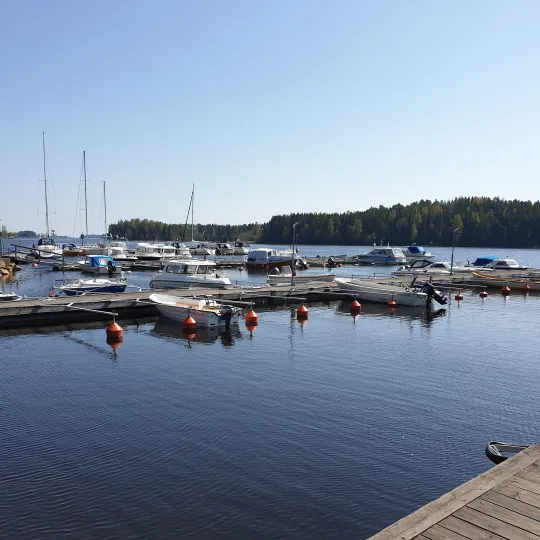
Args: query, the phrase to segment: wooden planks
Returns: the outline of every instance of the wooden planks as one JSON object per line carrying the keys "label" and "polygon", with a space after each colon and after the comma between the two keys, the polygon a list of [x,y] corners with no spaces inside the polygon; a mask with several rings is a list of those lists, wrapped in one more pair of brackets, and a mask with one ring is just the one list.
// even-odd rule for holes
{"label": "wooden planks", "polygon": [[505,462],[491,469],[399,521],[372,537],[372,540],[465,540],[540,540],[540,445],[533,445]]}

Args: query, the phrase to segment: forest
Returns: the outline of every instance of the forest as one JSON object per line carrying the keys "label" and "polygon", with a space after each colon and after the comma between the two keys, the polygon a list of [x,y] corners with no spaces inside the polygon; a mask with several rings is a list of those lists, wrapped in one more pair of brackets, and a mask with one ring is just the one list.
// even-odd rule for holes
{"label": "forest", "polygon": [[[461,197],[449,201],[423,200],[407,205],[396,204],[390,207],[379,206],[360,211],[351,211],[343,213],[302,213],[274,216],[265,224],[221,225],[194,225],[194,240],[199,241],[220,241],[237,239],[268,244],[292,244],[292,223],[299,222],[296,228],[298,244],[331,245],[367,245],[376,244],[406,245],[414,242],[427,245],[451,246],[455,233],[455,244],[459,246],[494,247],[512,247],[519,248],[540,246],[540,202],[523,201],[481,197]],[[191,240],[191,226],[170,224],[144,219],[123,220],[110,226],[109,233],[133,240]]]}

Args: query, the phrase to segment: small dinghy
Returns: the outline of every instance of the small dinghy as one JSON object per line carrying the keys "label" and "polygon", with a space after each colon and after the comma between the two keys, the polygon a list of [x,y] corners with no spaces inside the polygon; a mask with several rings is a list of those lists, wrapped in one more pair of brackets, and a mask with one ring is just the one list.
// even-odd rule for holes
{"label": "small dinghy", "polygon": [[92,293],[118,293],[126,291],[127,283],[123,280],[113,280],[105,278],[93,278],[91,279],[73,279],[63,280],[63,284],[57,287],[53,287],[54,291],[59,293],[62,292],[69,296],[74,296]]}
{"label": "small dinghy", "polygon": [[158,294],[153,294],[148,298],[154,303],[161,314],[165,317],[175,321],[182,322],[189,316],[193,318],[199,327],[211,328],[221,326],[237,325],[243,310],[240,308],[219,303],[212,299],[190,298],[184,298],[170,295]]}
{"label": "small dinghy", "polygon": [[526,445],[521,445],[490,441],[487,445],[485,451],[486,455],[493,463],[497,464],[501,463],[516,454],[529,447]]}

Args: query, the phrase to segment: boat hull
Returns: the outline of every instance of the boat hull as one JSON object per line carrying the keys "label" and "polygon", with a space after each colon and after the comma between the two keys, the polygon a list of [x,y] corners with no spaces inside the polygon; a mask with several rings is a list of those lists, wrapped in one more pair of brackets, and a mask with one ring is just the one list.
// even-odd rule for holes
{"label": "boat hull", "polygon": [[231,286],[231,281],[227,278],[221,278],[195,279],[191,280],[187,279],[179,280],[180,279],[163,278],[159,279],[161,275],[157,275],[150,283],[150,288],[157,289],[179,289],[202,288],[209,288],[224,289]]}
{"label": "boat hull", "polygon": [[397,265],[406,264],[407,260],[406,257],[378,257],[363,255],[359,255],[356,257],[359,264],[388,266],[386,265]]}
{"label": "boat hull", "polygon": [[[335,274],[299,274],[294,277],[295,284],[301,283],[322,282],[333,282],[336,278]],[[272,285],[275,284],[290,284],[292,279],[291,274],[284,274],[279,275],[268,275],[267,282]]]}
{"label": "boat hull", "polygon": [[406,291],[399,287],[386,286],[375,283],[363,283],[359,280],[340,278],[336,278],[339,288],[343,291],[349,292],[354,295],[357,299],[368,302],[387,304],[389,301],[394,300],[398,306],[400,305],[414,307],[426,307],[429,302],[429,298],[427,294],[416,291]]}
{"label": "boat hull", "polygon": [[94,293],[112,293],[110,294],[125,292],[127,285],[125,284],[120,284],[116,285],[101,286],[87,287],[61,287],[58,289],[68,296],[78,296],[83,294]]}
{"label": "boat hull", "polygon": [[475,272],[473,272],[473,284],[480,286],[491,288],[501,288],[506,286],[512,289],[520,290],[524,289],[526,284],[530,285],[527,290],[536,291],[540,291],[540,281],[532,280],[525,278],[518,278],[509,276],[508,278],[501,276],[490,276]]}

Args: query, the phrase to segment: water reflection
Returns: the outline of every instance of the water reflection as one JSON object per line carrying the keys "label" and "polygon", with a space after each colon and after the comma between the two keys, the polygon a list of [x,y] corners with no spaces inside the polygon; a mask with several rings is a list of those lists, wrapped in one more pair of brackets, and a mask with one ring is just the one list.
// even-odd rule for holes
{"label": "water reflection", "polygon": [[180,323],[164,318],[160,318],[155,324],[154,328],[150,331],[154,334],[168,338],[178,339],[184,342],[210,344],[214,343],[219,339],[224,347],[231,347],[235,345],[235,340],[243,338],[239,327],[235,326],[228,329],[224,327],[214,328],[197,328],[196,334],[185,335],[182,325]]}
{"label": "water reflection", "polygon": [[442,317],[446,314],[446,309],[429,309],[418,307],[399,306],[395,308],[389,308],[387,305],[366,303],[362,304],[361,310],[359,314],[352,314],[350,310],[350,300],[346,300],[339,302],[336,306],[336,314],[353,318],[356,321],[359,317],[366,316],[379,318],[380,317],[386,317],[406,320],[410,321],[419,320],[422,326],[429,327],[435,319]]}

